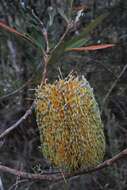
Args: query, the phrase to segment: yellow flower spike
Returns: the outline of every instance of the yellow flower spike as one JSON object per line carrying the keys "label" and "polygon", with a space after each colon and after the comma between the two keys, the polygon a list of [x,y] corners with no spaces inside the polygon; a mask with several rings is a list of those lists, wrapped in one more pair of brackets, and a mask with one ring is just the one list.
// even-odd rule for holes
{"label": "yellow flower spike", "polygon": [[[52,164],[63,169],[70,171],[74,171],[78,169],[90,169],[94,167],[102,161],[105,151],[105,139],[103,131],[103,125],[100,116],[100,112],[97,104],[95,100],[93,92],[87,80],[83,76],[81,80],[77,77],[76,78],[72,75],[69,75],[66,79],[62,80],[60,79],[53,84],[46,84],[43,86],[39,86],[36,91],[36,108],[37,122],[40,132],[41,148],[44,155]],[[46,110],[47,114],[45,115]]]}

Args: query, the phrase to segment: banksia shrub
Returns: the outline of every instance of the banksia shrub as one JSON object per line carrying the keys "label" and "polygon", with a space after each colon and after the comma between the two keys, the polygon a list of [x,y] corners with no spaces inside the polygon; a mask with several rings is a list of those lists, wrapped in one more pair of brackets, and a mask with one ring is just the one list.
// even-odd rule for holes
{"label": "banksia shrub", "polygon": [[102,161],[104,155],[105,149],[105,140],[103,130],[103,125],[100,116],[100,112],[97,104],[94,97],[92,89],[87,81],[83,76],[81,80],[77,77],[70,75],[64,80],[60,79],[53,84],[47,84],[39,86],[36,92],[36,107],[37,123],[39,128],[40,134],[41,146],[43,154],[51,163],[57,167],[65,169],[69,171],[74,171],[78,169],[90,169],[94,167]]}

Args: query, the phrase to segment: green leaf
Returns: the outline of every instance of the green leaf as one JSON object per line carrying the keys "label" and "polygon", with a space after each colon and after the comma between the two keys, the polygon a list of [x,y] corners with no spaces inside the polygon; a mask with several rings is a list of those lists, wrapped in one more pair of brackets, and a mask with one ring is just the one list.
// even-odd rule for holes
{"label": "green leaf", "polygon": [[63,54],[65,50],[65,43],[62,41],[55,49],[49,58],[48,64],[52,64],[57,63],[58,59],[60,59],[60,58]]}
{"label": "green leaf", "polygon": [[86,44],[89,40],[90,39],[85,39],[84,38],[77,40],[75,43],[71,44],[70,43],[70,47],[69,45],[65,50],[65,51],[69,51],[67,50],[73,48],[78,48]]}
{"label": "green leaf", "polygon": [[65,40],[66,35],[64,38],[57,46],[53,51],[49,59],[49,62],[47,63],[51,64],[56,63],[67,50],[68,48],[69,50],[70,46],[77,47],[76,45],[78,45],[78,47],[80,47],[86,43],[91,32],[108,16],[108,13],[106,13],[98,17],[93,21],[89,24],[88,25],[81,33],[79,36],[74,37],[70,40]]}
{"label": "green leaf", "polygon": [[37,48],[42,51],[42,47],[40,47],[40,46],[36,40],[29,35],[28,34],[22,33],[11,27],[1,22],[0,23],[0,29],[7,32],[12,34],[19,38],[21,38],[21,39],[26,41],[27,42],[35,48]]}
{"label": "green leaf", "polygon": [[[70,47],[71,46],[73,46],[73,48],[77,46],[74,45],[79,42],[77,41],[81,42],[79,41],[84,38],[84,43],[85,41],[85,40],[96,27],[100,24],[101,24],[101,23],[108,15],[108,13],[104,13],[106,14],[101,15],[95,19],[96,20],[90,22],[90,24],[88,24],[80,34],[79,36],[74,37],[66,42],[66,49]],[[84,45],[83,43],[82,45]],[[80,45],[79,47],[81,47]]]}

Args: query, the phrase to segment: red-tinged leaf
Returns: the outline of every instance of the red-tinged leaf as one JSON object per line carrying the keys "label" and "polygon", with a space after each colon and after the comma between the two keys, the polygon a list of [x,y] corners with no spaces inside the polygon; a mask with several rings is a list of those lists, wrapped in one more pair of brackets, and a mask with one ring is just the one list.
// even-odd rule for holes
{"label": "red-tinged leaf", "polygon": [[17,30],[13,28],[8,26],[2,22],[0,22],[0,28],[1,28],[6,31],[14,34],[17,35],[17,36],[22,38],[26,40],[31,43],[33,44],[31,45],[37,46],[36,42],[31,38],[22,33],[18,32]]}
{"label": "red-tinged leaf", "polygon": [[74,48],[69,48],[66,50],[71,51],[79,51],[77,52],[86,51],[93,51],[103,49],[110,48],[115,46],[115,44],[102,44],[100,45],[91,45],[86,47]]}

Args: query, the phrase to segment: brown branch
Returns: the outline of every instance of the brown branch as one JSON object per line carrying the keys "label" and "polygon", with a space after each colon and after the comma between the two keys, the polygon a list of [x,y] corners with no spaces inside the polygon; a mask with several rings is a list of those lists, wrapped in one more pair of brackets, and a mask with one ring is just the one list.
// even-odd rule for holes
{"label": "brown branch", "polygon": [[46,51],[43,52],[45,56],[48,52],[49,54],[49,48],[48,35],[46,28],[44,25],[44,24],[40,19],[35,13],[33,9],[32,12],[31,12],[33,17],[38,21],[40,28],[45,40],[46,46]]}
{"label": "brown branch", "polygon": [[[104,161],[104,162],[100,164],[96,167],[92,169],[87,171],[85,170],[84,170],[77,172],[73,173],[72,176],[82,175],[85,174],[90,173],[101,170],[101,169],[106,168],[112,165],[121,159],[126,158],[127,156],[127,148],[125,149],[116,155],[109,159]],[[68,175],[69,177],[72,175]]]}
{"label": "brown branch", "polygon": [[[0,140],[10,133],[10,132],[19,126],[32,112],[35,106],[35,100],[31,106],[21,118],[14,124],[6,130],[1,134],[0,135]],[[44,68],[42,82],[42,86],[45,82],[45,81],[47,74],[47,70],[48,58],[48,54],[47,54],[49,50],[49,47],[47,46],[47,48],[46,52],[42,52],[44,53]],[[48,45],[48,37],[46,33],[46,29],[44,34],[46,39],[46,41],[47,45]],[[8,97],[10,95],[9,93]],[[42,24],[43,26],[43,23]]]}
{"label": "brown branch", "polygon": [[[46,80],[47,74],[47,66],[49,59],[49,54],[48,56],[49,51],[48,40],[48,35],[43,23],[36,15],[32,9],[32,14],[34,17],[39,23],[42,28],[43,33],[46,43],[47,47],[46,48],[46,53],[45,51],[43,52],[44,58],[44,67],[42,80],[41,85],[44,85]],[[1,134],[0,135],[0,139],[4,138],[7,135],[13,130],[19,126],[23,121],[24,120],[31,114],[33,109],[35,106],[35,100],[31,106],[21,118],[14,124],[6,130]],[[69,30],[71,25],[69,23],[66,30],[60,39],[58,43],[54,49],[53,51],[55,50],[64,39]]]}
{"label": "brown branch", "polygon": [[51,181],[59,179],[58,178],[56,175],[51,175],[43,174],[39,175],[41,174],[36,174],[24,172],[14,169],[12,169],[12,168],[1,165],[0,166],[0,171],[2,172],[9,173],[13,175],[18,176],[22,178],[30,179],[35,180],[46,180]]}
{"label": "brown branch", "polygon": [[[31,114],[33,109],[34,109],[35,105],[34,106],[35,102],[33,102],[33,104],[31,106],[21,118],[14,124],[7,129],[2,133],[0,135],[0,140],[10,133],[10,132],[19,126],[23,121],[23,120],[27,119],[27,117]],[[25,87],[30,83],[28,82],[31,82],[33,78],[35,73],[37,72],[40,67],[41,66],[37,67],[36,71],[35,72],[29,80],[19,88],[12,92],[4,96],[0,97],[0,101],[14,95],[19,92]]]}
{"label": "brown branch", "polygon": [[32,112],[32,111],[35,106],[35,102],[33,102],[31,106],[21,118],[15,123],[13,125],[7,129],[1,134],[0,135],[0,140],[10,133],[10,132],[19,126]]}
{"label": "brown branch", "polygon": [[[6,136],[12,131],[16,128],[26,119],[27,119],[27,118],[32,112],[35,107],[35,100],[30,107],[20,119],[15,123],[7,129],[2,133],[0,135],[0,140],[4,138]],[[47,64],[45,64],[43,75],[42,83],[43,85],[46,77],[46,72],[47,72],[46,68]]]}
{"label": "brown branch", "polygon": [[[36,174],[24,172],[14,169],[1,165],[0,166],[0,171],[12,174],[13,175],[20,176],[18,177],[25,178],[35,180],[40,180],[55,181],[59,181],[63,179],[62,174],[61,176],[61,172],[55,172],[57,173],[53,172],[54,173],[49,172],[49,173],[44,171],[42,174]],[[127,148],[125,149],[118,154],[111,158],[105,161],[96,167],[92,169],[87,171],[85,170],[80,171],[73,173],[67,173],[63,172],[65,178],[70,178],[75,176],[82,175],[95,172],[103,169],[104,168],[110,167],[112,165],[121,159],[126,158],[127,158]]]}
{"label": "brown branch", "polygon": [[41,85],[44,85],[46,81],[47,74],[47,70],[48,58],[49,60],[47,53],[44,57],[44,68],[43,73],[42,77],[43,75]]}

